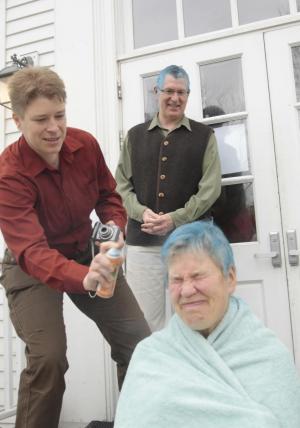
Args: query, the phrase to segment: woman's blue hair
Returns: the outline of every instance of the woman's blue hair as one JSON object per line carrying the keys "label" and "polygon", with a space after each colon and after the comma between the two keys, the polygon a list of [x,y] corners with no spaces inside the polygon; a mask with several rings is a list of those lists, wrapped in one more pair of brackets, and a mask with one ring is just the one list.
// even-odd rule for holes
{"label": "woman's blue hair", "polygon": [[168,66],[162,70],[160,72],[157,79],[157,84],[158,88],[163,89],[166,75],[170,75],[174,77],[176,79],[183,78],[186,82],[187,90],[190,91],[190,82],[189,77],[187,73],[183,68],[176,65],[170,65]]}
{"label": "woman's blue hair", "polygon": [[175,229],[164,243],[161,253],[163,261],[167,266],[174,256],[188,252],[198,253],[203,252],[209,256],[221,270],[226,278],[231,267],[235,267],[232,249],[227,239],[221,230],[211,222],[207,221],[197,221],[195,222],[186,224]]}

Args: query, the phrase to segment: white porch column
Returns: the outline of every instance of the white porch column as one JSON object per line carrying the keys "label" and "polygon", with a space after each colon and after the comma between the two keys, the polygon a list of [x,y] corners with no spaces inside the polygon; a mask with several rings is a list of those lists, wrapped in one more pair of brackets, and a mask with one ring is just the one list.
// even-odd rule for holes
{"label": "white porch column", "polygon": [[115,23],[114,1],[108,0],[93,0],[94,34],[94,48],[95,60],[94,62],[95,72],[96,126],[96,131],[101,143],[107,163],[114,175],[119,155],[119,105],[117,93],[117,77]]}
{"label": "white porch column", "polygon": [[[108,0],[93,0],[94,38],[94,64],[95,86],[95,98],[96,132],[107,163],[113,175],[114,175],[119,155],[119,105],[117,93],[117,76],[115,24],[115,18],[114,1]],[[118,396],[118,392],[115,365],[112,361],[110,355],[110,348],[105,344],[104,349],[106,410],[108,420],[113,420]]]}
{"label": "white porch column", "polygon": [[[64,80],[67,88],[67,111],[68,125],[84,129],[92,133],[99,141],[107,163],[113,174],[118,156],[118,103],[116,91],[116,75],[114,33],[114,19],[113,0],[56,0],[55,13],[55,69]],[[70,367],[66,377],[67,383],[62,412],[62,421],[69,422],[89,421],[93,419],[102,420],[113,420],[118,393],[115,368],[111,360],[110,349],[92,322],[79,311],[66,297],[64,309],[68,342],[68,356]]]}

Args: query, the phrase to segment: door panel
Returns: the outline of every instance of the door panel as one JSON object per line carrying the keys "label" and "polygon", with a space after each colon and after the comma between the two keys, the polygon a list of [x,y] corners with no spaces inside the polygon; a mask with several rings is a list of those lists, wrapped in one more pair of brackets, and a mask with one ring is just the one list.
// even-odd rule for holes
{"label": "door panel", "polygon": [[291,307],[291,312],[293,328],[296,361],[300,369],[300,278],[299,257],[297,253],[291,266],[288,260],[288,244],[292,247],[293,242],[289,242],[293,235],[293,230],[297,238],[297,245],[300,245],[300,200],[299,195],[300,181],[300,54],[300,24],[270,32],[265,33],[266,55],[268,70],[270,93],[275,145],[278,168],[279,186],[282,216],[284,249],[287,262],[287,273]]}
{"label": "door panel", "polygon": [[[244,188],[250,186],[253,191],[248,199],[248,205],[253,206],[256,230],[248,242],[237,242],[232,245],[235,257],[239,282],[237,293],[245,298],[263,321],[274,330],[286,345],[293,351],[285,262],[283,257],[280,267],[273,267],[270,246],[270,237],[274,239],[274,233],[278,233],[279,243],[282,251],[283,242],[280,212],[280,202],[278,188],[270,107],[263,34],[247,34],[230,38],[187,47],[141,58],[137,58],[120,62],[123,94],[123,124],[124,132],[136,124],[145,120],[145,105],[155,109],[149,100],[145,103],[145,78],[150,76],[153,82],[153,76],[161,69],[170,64],[182,65],[188,73],[191,81],[191,92],[186,111],[188,117],[210,124],[215,127],[219,145],[223,143],[222,168],[223,174],[222,186],[242,185]],[[230,60],[239,61],[240,67],[244,106],[232,111],[222,105],[224,112],[203,118],[208,99],[214,99],[220,106],[221,100],[235,95],[230,85],[230,75],[224,71],[220,78],[224,83],[224,96],[216,96],[210,92],[209,79],[205,81],[205,74],[202,67],[209,65],[215,70],[220,64]],[[240,149],[240,155],[245,168],[237,174],[232,174],[234,162],[230,165],[231,156],[226,156],[233,147]],[[229,140],[231,147],[224,148],[225,141],[221,138],[227,124],[243,125],[233,129],[235,133],[231,132]],[[148,84],[148,98],[152,96]],[[220,85],[216,79],[211,82]],[[248,159],[245,165],[245,155]]]}

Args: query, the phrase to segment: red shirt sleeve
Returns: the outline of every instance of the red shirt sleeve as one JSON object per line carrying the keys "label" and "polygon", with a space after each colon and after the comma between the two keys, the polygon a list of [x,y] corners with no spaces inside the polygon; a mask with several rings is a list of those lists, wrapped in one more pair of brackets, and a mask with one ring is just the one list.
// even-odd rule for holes
{"label": "red shirt sleeve", "polygon": [[51,287],[62,291],[80,293],[85,293],[82,283],[83,279],[88,272],[88,267],[77,263],[73,260],[69,260],[56,250],[49,247],[44,231],[40,224],[37,214],[34,208],[36,197],[34,186],[30,186],[25,178],[16,175],[15,177],[10,176],[2,177],[0,181],[0,226],[6,243],[13,253],[16,258],[17,262],[24,271],[45,283]]}

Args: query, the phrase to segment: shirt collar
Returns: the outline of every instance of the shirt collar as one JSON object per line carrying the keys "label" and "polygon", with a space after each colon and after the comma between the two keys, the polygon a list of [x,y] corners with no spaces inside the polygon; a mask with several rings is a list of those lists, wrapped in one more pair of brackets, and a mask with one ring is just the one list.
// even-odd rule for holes
{"label": "shirt collar", "polygon": [[[180,122],[179,121],[175,129],[179,128],[182,126],[186,127],[190,132],[191,130],[191,128],[189,119],[184,115]],[[155,128],[156,127],[163,129],[159,122],[158,115],[157,113],[153,118],[148,128],[149,131]]]}
{"label": "shirt collar", "polygon": [[[44,170],[54,171],[55,169],[49,165],[31,148],[25,139],[23,135],[19,138],[19,149],[23,160],[23,164],[27,174],[31,176],[36,176]],[[74,157],[74,153],[78,150],[83,147],[82,143],[68,135],[68,130],[67,134],[59,154],[60,159],[64,159],[67,163],[72,164]]]}

